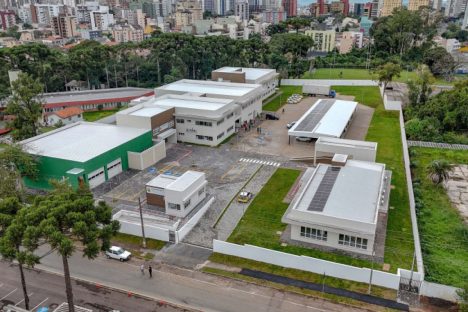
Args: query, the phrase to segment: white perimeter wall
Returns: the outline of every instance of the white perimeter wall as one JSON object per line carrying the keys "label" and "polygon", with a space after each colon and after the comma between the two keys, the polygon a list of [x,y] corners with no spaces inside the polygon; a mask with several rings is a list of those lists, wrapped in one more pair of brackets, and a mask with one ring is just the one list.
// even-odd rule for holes
{"label": "white perimeter wall", "polygon": [[[371,270],[367,268],[360,268],[319,259],[305,256],[299,256],[250,245],[239,245],[217,240],[213,240],[213,251],[219,253],[235,256],[257,261],[264,262],[284,267],[296,269],[315,273],[359,282],[368,283],[370,278],[370,274]],[[372,284],[392,289],[398,289],[400,279],[400,275],[374,270],[373,273]]]}
{"label": "white perimeter wall", "polygon": [[[124,221],[119,218],[126,212],[122,211],[118,211],[112,218],[114,220],[118,220],[120,224],[120,228],[119,232],[132,235],[141,237],[142,235],[141,226],[141,222],[131,222],[126,220]],[[164,241],[169,241],[169,230],[167,229],[157,227],[145,224],[144,228],[145,228],[145,237]]]}
{"label": "white perimeter wall", "polygon": [[139,170],[143,170],[149,167],[162,159],[166,157],[165,141],[162,141],[144,151],[140,153],[134,152],[128,152],[128,158],[129,168]]}

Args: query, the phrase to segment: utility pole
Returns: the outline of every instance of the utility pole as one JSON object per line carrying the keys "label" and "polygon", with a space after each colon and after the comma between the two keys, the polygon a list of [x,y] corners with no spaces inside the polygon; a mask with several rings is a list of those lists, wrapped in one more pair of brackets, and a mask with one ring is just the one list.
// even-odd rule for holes
{"label": "utility pole", "polygon": [[139,213],[140,214],[141,226],[143,240],[142,242],[143,248],[146,248],[146,240],[144,228],[143,215],[142,211],[142,207],[140,197],[138,197]]}

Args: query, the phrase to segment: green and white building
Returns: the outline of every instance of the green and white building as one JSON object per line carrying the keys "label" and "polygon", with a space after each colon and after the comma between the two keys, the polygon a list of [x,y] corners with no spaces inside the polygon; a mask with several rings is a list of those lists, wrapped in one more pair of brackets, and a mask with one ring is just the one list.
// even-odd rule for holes
{"label": "green and white building", "polygon": [[[153,146],[151,129],[132,128],[98,123],[78,122],[20,142],[27,152],[38,157],[39,176],[37,180],[25,179],[26,186],[33,188],[47,189],[51,187],[50,179],[61,180],[67,179],[73,187],[78,187],[81,183],[86,184],[91,188],[95,187],[129,168],[139,169],[141,162],[139,158],[144,153],[154,155],[154,148],[164,149],[163,153],[165,157],[164,142]],[[132,167],[132,162],[137,165]]]}

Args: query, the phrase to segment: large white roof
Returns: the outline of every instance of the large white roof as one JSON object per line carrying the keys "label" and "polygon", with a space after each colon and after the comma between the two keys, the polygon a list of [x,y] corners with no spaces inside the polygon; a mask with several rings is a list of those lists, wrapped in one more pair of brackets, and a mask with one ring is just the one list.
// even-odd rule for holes
{"label": "large white roof", "polygon": [[31,154],[69,160],[79,162],[85,162],[123,144],[142,135],[149,131],[144,129],[132,128],[98,123],[78,122],[38,136],[22,141],[21,143],[27,152]]}
{"label": "large white roof", "polygon": [[376,224],[376,216],[378,211],[381,189],[385,172],[385,165],[381,164],[362,161],[348,160],[345,166],[340,168],[335,181],[330,183],[328,188],[329,192],[328,198],[325,197],[325,203],[322,207],[322,210],[314,210],[310,208],[313,203],[313,199],[318,200],[315,196],[320,185],[324,183],[324,178],[330,165],[320,163],[295,202],[293,209],[309,214],[311,219],[316,215],[328,216],[333,218],[356,221],[371,224]]}
{"label": "large white roof", "polygon": [[340,138],[354,113],[357,106],[357,102],[349,101],[325,99],[321,99],[306,112],[288,132],[289,135],[296,136],[300,136],[317,138],[322,136]]}
{"label": "large white roof", "polygon": [[209,94],[231,96],[236,97],[240,97],[244,96],[257,89],[257,88],[261,88],[261,85],[256,84],[236,83],[229,82],[207,81],[193,80],[183,79],[155,89],[156,96],[158,96],[158,90],[171,91],[179,93],[204,93]]}
{"label": "large white roof", "polygon": [[234,67],[223,67],[216,70],[214,71],[217,72],[223,72],[227,73],[238,72],[245,72],[245,76],[246,80],[251,80],[255,81],[259,79],[263,78],[267,76],[272,76],[276,75],[276,71],[273,69],[256,68]]}
{"label": "large white roof", "polygon": [[[159,114],[169,109],[169,108],[153,106],[150,107],[146,106],[142,106],[129,113],[129,115],[143,117],[151,117]],[[122,113],[124,113],[123,110]]]}
{"label": "large white roof", "polygon": [[215,111],[225,107],[234,102],[229,99],[209,98],[196,96],[180,95],[182,96],[172,95],[167,95],[155,99],[150,102],[154,105],[157,105],[169,107],[175,107],[202,110]]}

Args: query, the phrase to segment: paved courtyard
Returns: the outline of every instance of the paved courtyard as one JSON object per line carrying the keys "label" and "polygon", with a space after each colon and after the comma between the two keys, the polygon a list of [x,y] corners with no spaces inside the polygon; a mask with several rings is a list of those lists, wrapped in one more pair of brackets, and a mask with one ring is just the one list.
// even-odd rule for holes
{"label": "paved courtyard", "polygon": [[[232,140],[233,148],[243,152],[250,152],[267,155],[278,156],[287,159],[312,157],[314,150],[314,144],[309,142],[302,142],[296,141],[294,137],[289,138],[288,133],[287,124],[296,121],[322,97],[305,97],[299,104],[288,104],[284,105],[284,114],[281,108],[277,113],[279,120],[265,120],[260,122],[257,126],[262,128],[262,134],[257,133],[256,128],[246,132],[241,130],[239,137]],[[355,115],[345,136],[346,139],[364,140],[373,114],[373,109],[363,105],[359,104]],[[353,100],[353,97],[338,97],[339,99],[348,100]]]}

